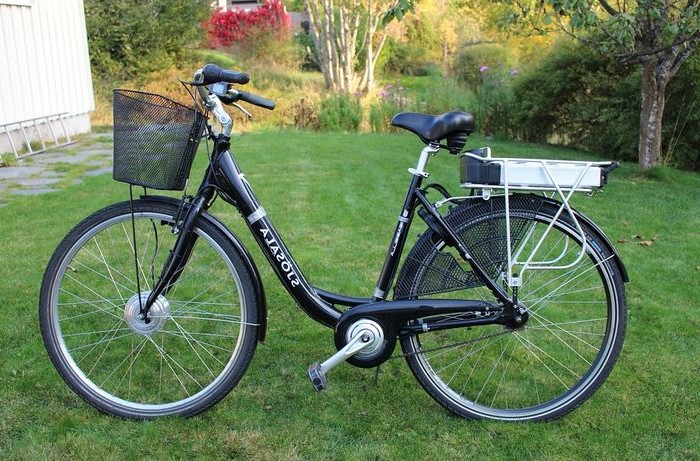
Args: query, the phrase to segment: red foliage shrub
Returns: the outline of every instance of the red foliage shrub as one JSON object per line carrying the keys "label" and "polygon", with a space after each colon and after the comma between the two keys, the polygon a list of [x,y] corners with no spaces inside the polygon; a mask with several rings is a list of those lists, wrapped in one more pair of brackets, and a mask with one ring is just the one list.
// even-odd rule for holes
{"label": "red foliage shrub", "polygon": [[291,28],[291,20],[280,0],[266,0],[264,4],[254,9],[248,11],[240,10],[232,10],[226,11],[219,9],[214,12],[205,26],[208,32],[211,48],[223,48],[228,47],[237,42],[248,43],[262,36],[267,36],[282,40],[289,35]]}

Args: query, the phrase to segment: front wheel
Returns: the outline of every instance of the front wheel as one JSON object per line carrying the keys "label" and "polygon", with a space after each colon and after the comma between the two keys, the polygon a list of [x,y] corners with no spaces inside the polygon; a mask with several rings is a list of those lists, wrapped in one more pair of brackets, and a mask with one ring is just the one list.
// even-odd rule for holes
{"label": "front wheel", "polygon": [[[409,366],[424,389],[445,408],[463,417],[521,421],[555,419],[576,408],[592,395],[610,373],[622,347],[626,318],[626,306],[622,273],[613,251],[602,236],[580,219],[581,228],[565,213],[557,217],[558,205],[539,197],[514,195],[510,200],[511,254],[524,261],[532,254],[542,268],[523,271],[518,292],[519,303],[527,309],[528,319],[524,326],[517,328],[496,325],[449,329],[406,336],[400,341]],[[397,283],[396,298],[461,298],[495,301],[491,293],[454,251],[432,232],[426,232],[408,256]],[[505,201],[502,196],[486,201],[476,200],[458,207],[445,218],[480,265],[494,281],[505,286],[507,253]],[[443,319],[426,318],[419,320],[426,325]]]}
{"label": "front wheel", "polygon": [[49,356],[66,383],[86,401],[104,412],[123,417],[143,419],[169,415],[192,415],[208,409],[222,398],[238,383],[250,362],[256,346],[259,330],[258,308],[251,274],[229,238],[208,220],[200,219],[194,231],[198,237],[187,265],[175,283],[154,302],[147,322],[139,318],[140,303],[144,302],[157,279],[176,238],[172,231],[179,208],[173,203],[144,199],[119,204],[100,210],[76,226],[64,239],[49,262],[41,288],[39,313],[42,334]]}

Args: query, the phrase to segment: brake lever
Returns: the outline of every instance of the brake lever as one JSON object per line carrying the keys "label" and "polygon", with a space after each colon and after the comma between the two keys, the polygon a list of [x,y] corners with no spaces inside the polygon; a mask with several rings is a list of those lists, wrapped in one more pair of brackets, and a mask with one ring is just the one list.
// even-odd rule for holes
{"label": "brake lever", "polygon": [[252,114],[246,109],[239,104],[235,102],[231,104],[233,106],[243,113],[246,117],[248,120],[252,120]]}

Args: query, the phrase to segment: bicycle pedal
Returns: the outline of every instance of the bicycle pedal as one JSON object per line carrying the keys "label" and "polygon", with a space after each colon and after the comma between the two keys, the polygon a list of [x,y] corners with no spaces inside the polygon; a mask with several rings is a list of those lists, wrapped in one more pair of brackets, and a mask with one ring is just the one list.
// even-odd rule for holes
{"label": "bicycle pedal", "polygon": [[308,369],[307,373],[315,390],[318,392],[320,392],[326,389],[328,385],[326,375],[320,363],[315,361]]}

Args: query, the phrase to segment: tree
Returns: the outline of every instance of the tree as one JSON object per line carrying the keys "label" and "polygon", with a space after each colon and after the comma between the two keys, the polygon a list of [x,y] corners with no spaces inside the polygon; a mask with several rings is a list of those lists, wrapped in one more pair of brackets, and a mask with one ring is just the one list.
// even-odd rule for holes
{"label": "tree", "polygon": [[700,7],[697,0],[676,1],[666,0],[612,1],[600,0],[516,0],[517,10],[509,17],[509,21],[526,19],[537,28],[543,29],[555,27],[602,52],[614,56],[623,64],[641,66],[641,104],[639,146],[639,168],[644,170],[662,163],[662,125],[664,112],[666,87],[700,42]]}
{"label": "tree", "polygon": [[[374,83],[374,71],[378,57],[385,42],[384,26],[393,19],[399,19],[414,6],[412,0],[304,0],[304,6],[310,20],[310,30],[316,49],[318,64],[323,74],[326,87],[336,91],[351,92],[356,90],[363,91],[373,88]],[[358,76],[358,68],[363,72]]]}

